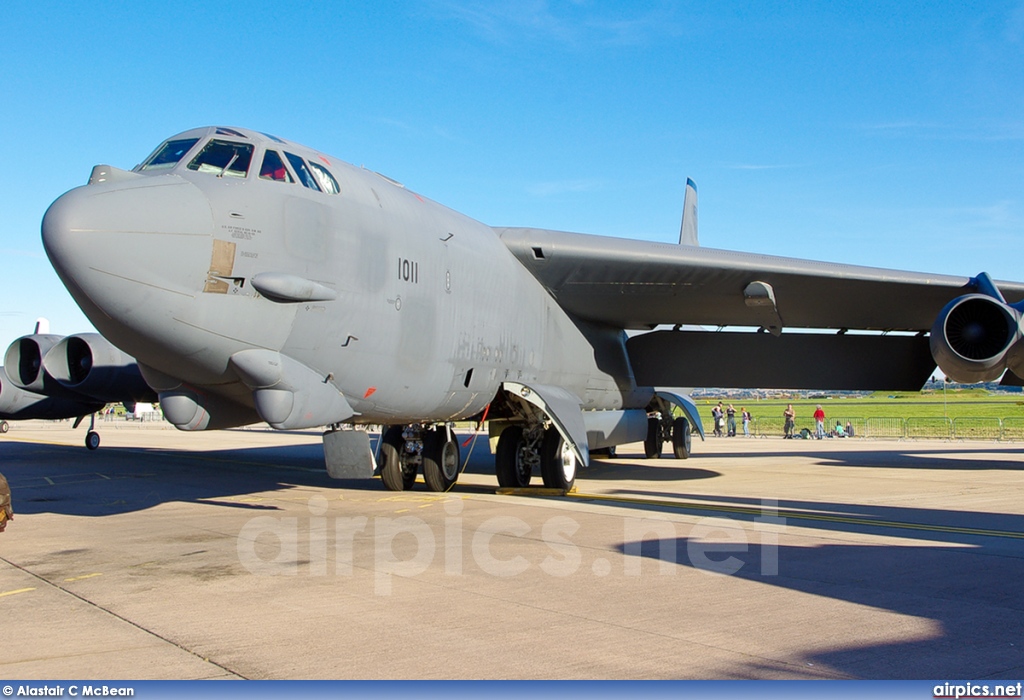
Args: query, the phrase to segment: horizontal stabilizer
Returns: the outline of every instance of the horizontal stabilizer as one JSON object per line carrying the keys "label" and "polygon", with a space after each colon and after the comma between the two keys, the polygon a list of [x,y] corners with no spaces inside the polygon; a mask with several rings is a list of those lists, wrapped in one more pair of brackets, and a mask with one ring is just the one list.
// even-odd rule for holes
{"label": "horizontal stabilizer", "polygon": [[927,337],[905,336],[817,334],[785,333],[777,337],[767,333],[687,331],[659,331],[634,336],[627,341],[626,346],[638,385],[783,389],[883,390],[919,391],[935,369]]}

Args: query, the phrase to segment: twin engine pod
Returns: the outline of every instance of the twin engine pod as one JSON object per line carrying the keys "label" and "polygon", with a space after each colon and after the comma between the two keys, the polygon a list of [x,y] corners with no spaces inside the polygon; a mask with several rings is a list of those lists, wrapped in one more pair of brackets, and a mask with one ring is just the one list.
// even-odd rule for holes
{"label": "twin engine pod", "polygon": [[1024,302],[1009,305],[984,273],[974,280],[980,292],[958,297],[945,306],[933,326],[930,338],[931,352],[939,368],[952,380],[961,383],[970,383],[994,381],[1008,369],[1018,377],[1024,378],[1024,345],[1021,341],[1024,334],[1023,320]]}
{"label": "twin engine pod", "polygon": [[[15,396],[12,387],[6,390],[8,401],[0,402],[0,413],[11,400],[23,405],[33,396],[37,410],[33,413],[25,413],[25,417],[56,418],[81,415],[97,411],[109,402],[154,401],[155,394],[143,379],[133,358],[123,353],[98,334],[86,333],[65,337],[47,334],[34,334],[18,338],[8,348],[4,358],[4,372],[10,383],[27,396]],[[48,405],[39,401],[40,397],[49,398]]]}

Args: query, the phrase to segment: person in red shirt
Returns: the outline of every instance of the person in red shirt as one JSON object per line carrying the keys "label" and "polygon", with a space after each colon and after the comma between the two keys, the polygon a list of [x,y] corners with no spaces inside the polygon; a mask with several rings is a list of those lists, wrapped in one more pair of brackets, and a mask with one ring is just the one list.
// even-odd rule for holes
{"label": "person in red shirt", "polygon": [[817,405],[813,417],[816,422],[816,437],[822,440],[825,434],[824,428],[825,414],[821,405]]}

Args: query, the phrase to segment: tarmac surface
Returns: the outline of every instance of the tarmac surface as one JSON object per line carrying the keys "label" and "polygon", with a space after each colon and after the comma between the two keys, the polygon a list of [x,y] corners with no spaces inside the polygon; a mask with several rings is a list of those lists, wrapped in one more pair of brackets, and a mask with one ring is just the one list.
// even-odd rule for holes
{"label": "tarmac surface", "polygon": [[695,441],[693,458],[645,460],[637,444],[579,474],[576,494],[561,497],[498,494],[485,438],[478,438],[459,482],[450,493],[385,491],[380,480],[339,482],[325,476],[319,433],[282,434],[254,429],[184,435],[161,424],[100,423],[103,445],[94,453],[83,447],[84,429],[27,421],[0,438],[0,469],[12,485],[15,519],[0,537],[0,675],[7,679],[418,678],[727,678],[1020,679],[1024,674],[1024,446],[1018,443],[837,439],[820,441],[726,438]]}

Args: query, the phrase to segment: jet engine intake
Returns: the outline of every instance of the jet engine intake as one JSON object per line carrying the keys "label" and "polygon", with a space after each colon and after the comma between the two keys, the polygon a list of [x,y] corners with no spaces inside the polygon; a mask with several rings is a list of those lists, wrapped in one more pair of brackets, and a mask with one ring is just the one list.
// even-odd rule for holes
{"label": "jet engine intake", "polygon": [[1024,345],[1020,342],[1022,335],[1022,311],[991,295],[974,293],[958,297],[947,304],[940,313],[931,330],[930,345],[932,355],[940,369],[953,381],[967,383],[994,381],[1009,367],[1020,377],[1018,370],[1024,371]]}
{"label": "jet engine intake", "polygon": [[61,336],[46,334],[25,335],[11,343],[6,352],[3,365],[7,376],[13,384],[24,390],[34,393],[50,395],[60,386],[52,377],[48,376],[43,365],[43,358],[49,350],[61,340]]}
{"label": "jet engine intake", "polygon": [[43,358],[43,369],[63,387],[107,402],[153,402],[157,400],[157,395],[146,382],[133,358],[120,351],[98,333],[84,333],[65,337],[50,348]]}

